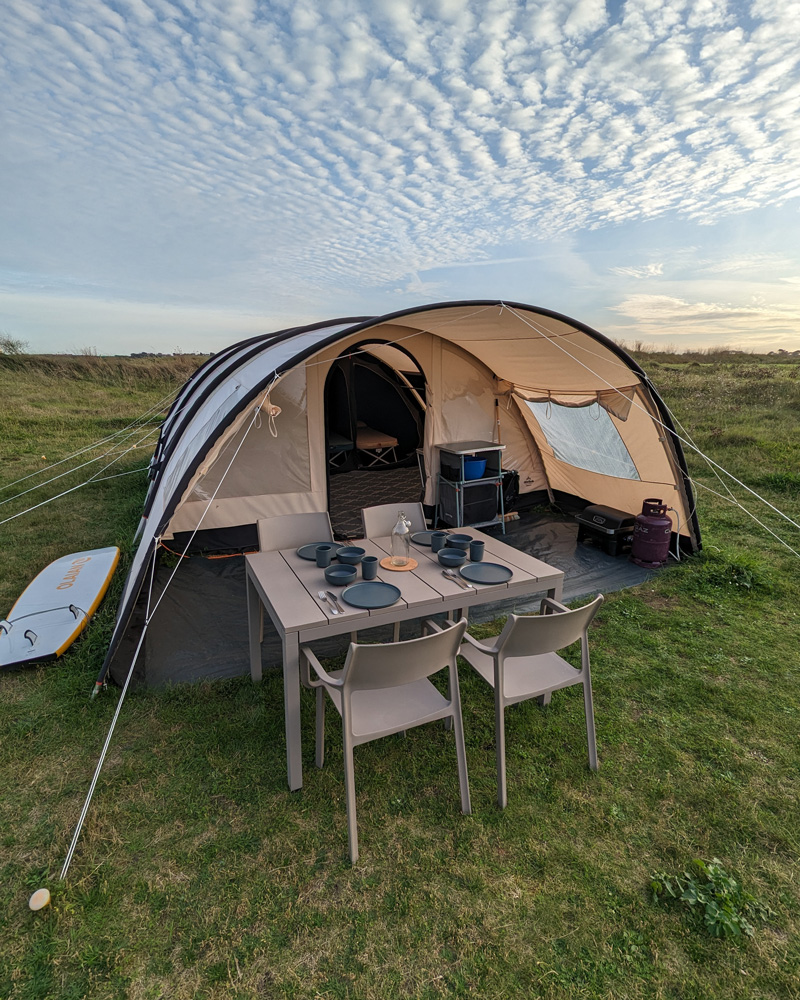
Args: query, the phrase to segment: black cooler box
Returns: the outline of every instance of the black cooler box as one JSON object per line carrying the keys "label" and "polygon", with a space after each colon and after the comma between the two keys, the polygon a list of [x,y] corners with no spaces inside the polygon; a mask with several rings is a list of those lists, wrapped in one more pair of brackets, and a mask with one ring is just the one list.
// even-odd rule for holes
{"label": "black cooler box", "polygon": [[579,543],[585,539],[590,539],[600,546],[608,554],[614,556],[623,550],[631,547],[635,522],[635,515],[609,507],[600,505],[592,505],[585,508],[581,513],[574,515],[579,526],[577,539]]}

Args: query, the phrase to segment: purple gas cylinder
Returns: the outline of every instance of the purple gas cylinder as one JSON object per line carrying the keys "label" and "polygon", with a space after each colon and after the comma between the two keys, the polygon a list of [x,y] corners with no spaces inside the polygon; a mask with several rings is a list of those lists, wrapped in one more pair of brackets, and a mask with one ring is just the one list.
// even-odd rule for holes
{"label": "purple gas cylinder", "polygon": [[672,524],[671,518],[667,514],[667,506],[659,499],[652,498],[644,500],[641,514],[637,515],[635,520],[631,556],[633,562],[645,568],[658,568],[667,563],[671,540]]}

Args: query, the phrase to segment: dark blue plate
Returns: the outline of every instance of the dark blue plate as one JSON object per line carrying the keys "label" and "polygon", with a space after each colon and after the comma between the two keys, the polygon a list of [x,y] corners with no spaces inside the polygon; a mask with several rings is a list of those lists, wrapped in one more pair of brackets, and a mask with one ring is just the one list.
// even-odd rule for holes
{"label": "dark blue plate", "polygon": [[513,571],[505,565],[483,562],[478,562],[462,566],[459,570],[460,575],[471,582],[494,584],[505,582],[513,576]]}
{"label": "dark blue plate", "polygon": [[411,535],[411,541],[419,545],[431,547],[431,537],[432,531],[421,531],[423,532],[418,532]]}
{"label": "dark blue plate", "polygon": [[334,542],[320,541],[306,544],[296,550],[296,554],[305,560],[316,561],[316,549],[318,545],[328,544],[332,544],[336,547],[331,557],[336,558],[336,553],[341,546]]}
{"label": "dark blue plate", "polygon": [[342,592],[341,596],[344,601],[354,607],[366,609],[378,609],[391,606],[401,597],[401,591],[395,586],[378,581],[371,581],[354,584],[348,587]]}

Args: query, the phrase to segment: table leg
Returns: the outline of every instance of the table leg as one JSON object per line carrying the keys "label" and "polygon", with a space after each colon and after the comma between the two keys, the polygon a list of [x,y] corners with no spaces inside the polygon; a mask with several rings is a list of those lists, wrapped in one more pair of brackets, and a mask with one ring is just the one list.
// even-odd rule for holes
{"label": "table leg", "polygon": [[547,596],[560,602],[562,601],[563,589],[563,576],[547,592]]}
{"label": "table leg", "polygon": [[299,636],[295,633],[287,633],[283,638],[284,707],[287,754],[287,777],[290,790],[299,790],[302,786],[301,722],[300,709]]}
{"label": "table leg", "polygon": [[246,574],[247,607],[248,611],[248,629],[251,678],[255,682],[260,682],[262,678],[261,645],[260,636],[262,616],[263,612],[260,598],[248,574]]}

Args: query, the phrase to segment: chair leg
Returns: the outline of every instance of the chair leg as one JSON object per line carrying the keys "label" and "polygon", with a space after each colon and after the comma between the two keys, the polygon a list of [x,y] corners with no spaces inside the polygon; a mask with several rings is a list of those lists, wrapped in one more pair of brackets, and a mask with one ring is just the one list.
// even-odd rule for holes
{"label": "chair leg", "polygon": [[463,727],[463,720],[460,708],[460,704],[455,702],[452,720],[456,745],[459,782],[462,808],[462,813],[466,815],[471,814],[471,805]]}
{"label": "chair leg", "polygon": [[317,768],[322,768],[324,764],[325,748],[325,689],[321,686],[316,689],[316,764]]}
{"label": "chair leg", "polygon": [[393,642],[397,643],[400,639],[400,623],[395,621],[393,629]]}
{"label": "chair leg", "polygon": [[597,771],[599,767],[597,755],[592,693],[590,680],[587,678],[583,685],[588,749],[589,763],[590,767],[593,771]]}
{"label": "chair leg", "polygon": [[540,707],[545,707],[551,705],[551,700],[552,692],[549,691],[542,695],[541,695],[535,699],[537,703]]}
{"label": "chair leg", "polygon": [[359,855],[356,809],[355,783],[352,739],[349,734],[345,732],[344,739],[344,761],[345,783],[349,850],[351,864],[355,864]]}
{"label": "chair leg", "polygon": [[499,692],[495,689],[495,709],[497,784],[497,798],[499,806],[504,809],[507,804],[505,745],[504,707]]}

